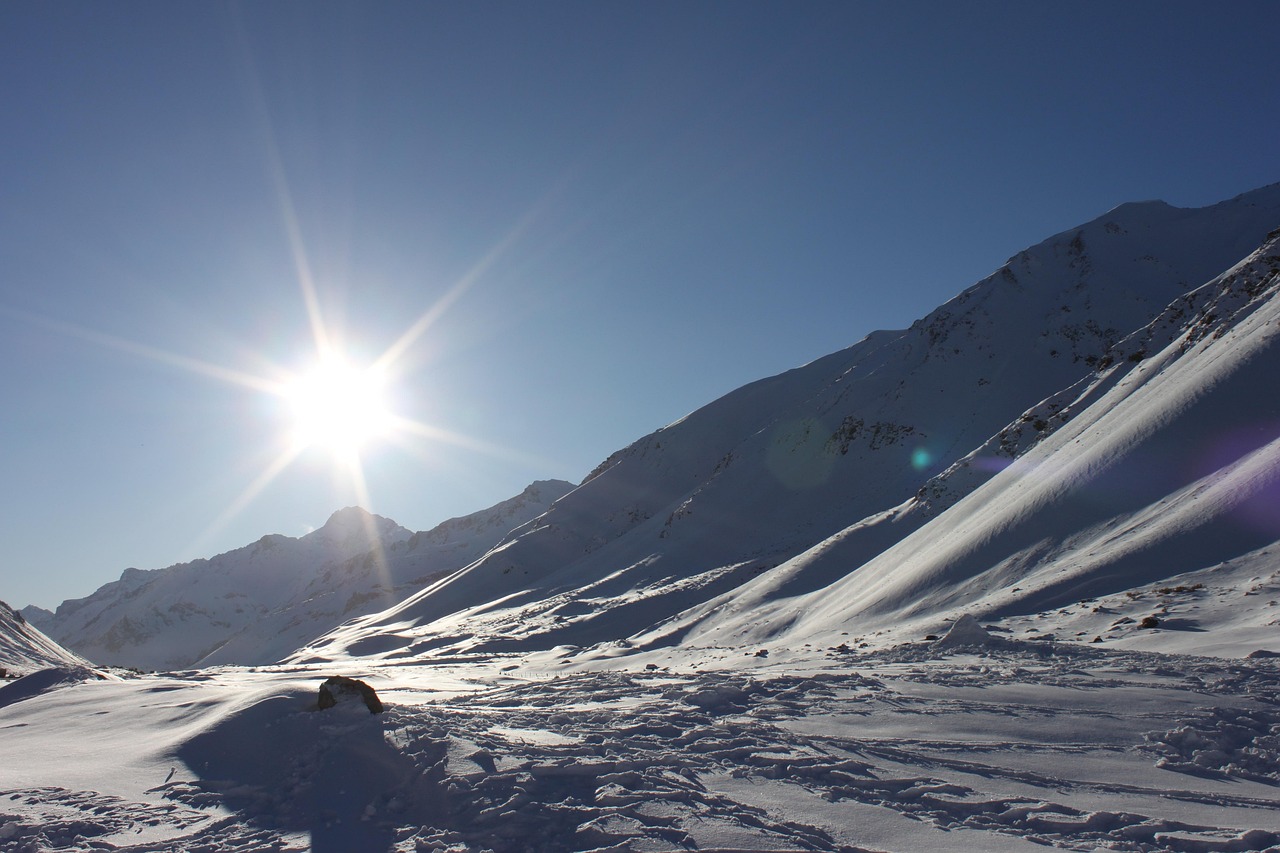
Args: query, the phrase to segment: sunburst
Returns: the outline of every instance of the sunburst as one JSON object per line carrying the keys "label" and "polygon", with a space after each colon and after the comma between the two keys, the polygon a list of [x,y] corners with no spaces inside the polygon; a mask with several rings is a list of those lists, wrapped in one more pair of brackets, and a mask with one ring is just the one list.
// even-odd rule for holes
{"label": "sunburst", "polygon": [[[294,245],[299,287],[312,332],[312,344],[299,353],[298,366],[292,370],[259,355],[260,367],[252,372],[1,305],[0,312],[43,328],[250,391],[274,401],[282,416],[274,455],[267,456],[243,489],[194,536],[187,549],[197,549],[249,508],[264,491],[304,455],[327,454],[332,475],[348,483],[358,504],[375,512],[362,458],[388,444],[415,454],[424,454],[423,443],[451,445],[475,452],[545,468],[547,460],[411,418],[396,410],[406,397],[401,391],[400,361],[473,283],[509,240],[504,240],[412,322],[371,361],[363,361],[335,342],[349,340],[348,330],[326,325],[317,291],[298,246]],[[384,581],[389,581],[377,533],[371,522],[366,532]]]}
{"label": "sunburst", "polygon": [[391,435],[396,423],[387,399],[387,377],[381,370],[354,366],[343,357],[332,355],[308,371],[282,384],[280,395],[287,401],[293,420],[293,442],[302,448],[319,447],[341,457],[357,454],[364,446]]}

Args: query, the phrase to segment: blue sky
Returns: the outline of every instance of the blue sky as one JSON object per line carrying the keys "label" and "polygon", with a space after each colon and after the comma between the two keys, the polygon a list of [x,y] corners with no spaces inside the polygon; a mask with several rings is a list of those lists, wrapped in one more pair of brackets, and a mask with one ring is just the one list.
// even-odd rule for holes
{"label": "blue sky", "polygon": [[851,345],[873,329],[905,327],[1027,246],[1126,201],[1155,198],[1198,207],[1280,179],[1275,3],[734,3],[11,2],[0,6],[0,544],[0,597],[17,606],[86,595],[126,567],[155,568],[244,545],[267,533],[302,534],[360,496],[325,451],[303,451],[267,483],[290,425],[279,399],[209,373],[264,377],[305,369],[316,349],[302,282],[309,282],[325,328],[353,361],[374,360],[424,317],[394,362],[393,407],[454,438],[407,437],[367,446],[362,460],[370,508],[416,530],[493,504],[540,478],[579,480],[612,451],[747,382]]}

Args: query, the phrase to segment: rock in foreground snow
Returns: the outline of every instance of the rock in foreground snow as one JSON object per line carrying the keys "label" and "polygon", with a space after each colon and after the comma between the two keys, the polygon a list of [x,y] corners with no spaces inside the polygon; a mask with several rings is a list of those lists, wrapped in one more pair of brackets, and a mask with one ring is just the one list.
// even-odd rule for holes
{"label": "rock in foreground snow", "polygon": [[318,691],[317,708],[323,711],[345,703],[358,702],[363,704],[371,714],[383,713],[384,707],[375,690],[363,681],[344,676],[330,676],[320,687]]}

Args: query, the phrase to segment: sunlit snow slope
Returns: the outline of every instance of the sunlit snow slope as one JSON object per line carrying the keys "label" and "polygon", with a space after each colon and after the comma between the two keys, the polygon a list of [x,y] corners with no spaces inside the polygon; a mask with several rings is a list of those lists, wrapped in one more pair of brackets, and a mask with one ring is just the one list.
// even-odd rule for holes
{"label": "sunlit snow slope", "polygon": [[[681,620],[696,644],[776,638],[785,643],[838,636],[841,631],[902,628],[914,617],[929,628],[962,611],[992,618],[1053,610],[1241,560],[1266,575],[1280,565],[1280,399],[1273,391],[1280,369],[1280,244],[1279,235],[1226,274],[1175,302],[1153,323],[1119,343],[1108,355],[1109,364],[1071,388],[1059,408],[1040,406],[891,513],[843,530],[722,602],[737,613],[727,616],[709,609]],[[1280,616],[1274,600],[1242,596],[1235,611],[1254,643],[1274,643]],[[915,531],[867,561],[861,542],[877,528],[898,525]],[[836,582],[810,594],[793,597],[780,594],[793,576],[815,573],[840,576]],[[1033,445],[1012,462],[1000,452],[1028,425]],[[989,476],[990,480],[946,509],[945,503]],[[1211,648],[1218,638],[1203,637],[1202,648]]]}
{"label": "sunlit snow slope", "polygon": [[0,667],[10,676],[27,674],[33,671],[49,667],[84,666],[87,662],[59,645],[33,626],[4,602],[0,602]]}
{"label": "sunlit snow slope", "polygon": [[[905,331],[875,333],[847,350],[740,389],[611,456],[582,486],[478,560],[385,612],[354,621],[298,653],[296,661],[364,654],[396,659],[470,652],[523,651],[616,642],[635,648],[742,645],[778,638],[797,643],[872,628],[895,630],[914,617],[934,624],[953,607],[1015,613],[1138,585],[1267,547],[1277,536],[1267,498],[1273,488],[1278,414],[1274,396],[1275,244],[1267,236],[1280,222],[1280,184],[1203,209],[1178,209],[1159,202],[1129,204],[1033,247]],[[903,280],[921,274],[904,263]]]}

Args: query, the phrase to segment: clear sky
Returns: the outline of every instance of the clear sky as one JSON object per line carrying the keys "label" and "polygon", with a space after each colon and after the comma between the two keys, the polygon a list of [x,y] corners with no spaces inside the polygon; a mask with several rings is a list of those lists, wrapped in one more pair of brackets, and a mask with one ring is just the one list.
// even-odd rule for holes
{"label": "clear sky", "polygon": [[[267,533],[301,535],[356,502],[416,530],[494,504],[542,477],[578,481],[611,452],[735,388],[852,344],[876,328],[903,328],[1028,246],[1127,201],[1160,198],[1180,206],[1205,205],[1280,179],[1279,4],[1272,2],[553,2],[10,2],[0,6],[0,600],[48,607],[89,593],[128,567],[156,568],[245,545]],[[402,428],[362,446],[359,483],[325,446],[294,447],[292,408],[274,391],[316,361],[318,341],[355,365],[387,366],[387,404]]]}

